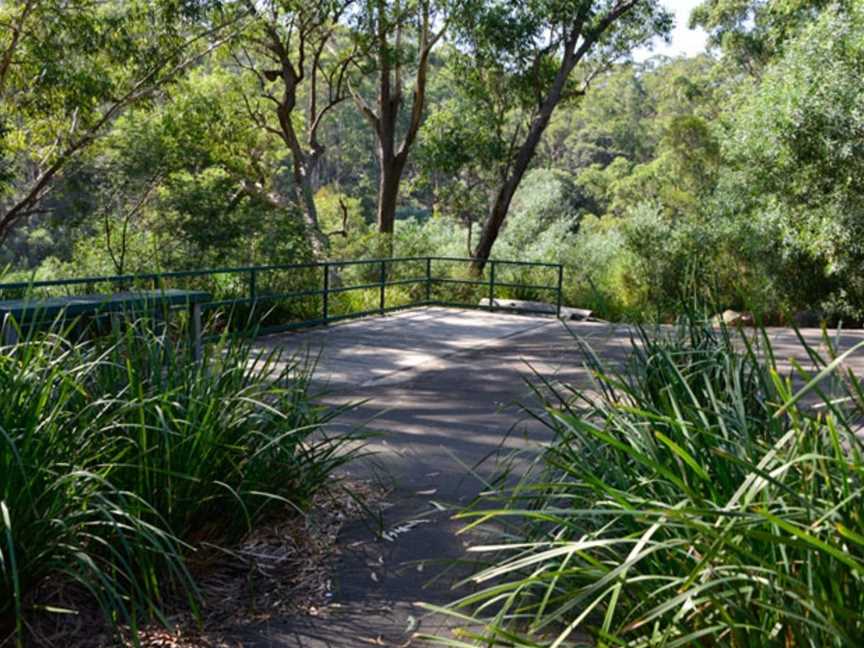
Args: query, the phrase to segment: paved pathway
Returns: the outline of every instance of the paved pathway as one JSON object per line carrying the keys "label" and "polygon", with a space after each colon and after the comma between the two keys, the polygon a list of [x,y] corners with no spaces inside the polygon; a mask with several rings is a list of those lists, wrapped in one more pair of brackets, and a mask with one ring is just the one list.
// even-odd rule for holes
{"label": "paved pathway", "polygon": [[[569,331],[555,319],[439,308],[423,308],[302,333],[262,338],[261,345],[321,351],[319,379],[327,384],[327,401],[367,400],[342,421],[346,425],[367,425],[381,434],[370,445],[376,456],[352,469],[364,476],[375,474],[393,489],[380,518],[352,524],[342,536],[343,555],[334,569],[334,602],[317,617],[282,619],[257,626],[242,639],[245,646],[314,647],[407,646],[414,631],[435,632],[443,620],[426,616],[415,604],[420,601],[442,604],[452,599],[451,584],[456,578],[447,560],[464,557],[463,537],[456,535],[459,525],[449,518],[453,507],[475,498],[494,469],[493,457],[500,452],[534,448],[549,438],[543,427],[526,419],[517,404],[532,402],[525,380],[532,372],[573,383],[586,380],[581,358]],[[631,342],[628,328],[596,323],[576,323],[569,326],[609,363],[625,359]],[[794,335],[780,328],[772,332],[779,358],[803,355]],[[402,528],[391,543],[380,539],[380,532]],[[850,342],[864,339],[860,331],[845,336]],[[818,340],[818,331],[807,331],[807,338]],[[856,361],[864,371],[863,353]]]}

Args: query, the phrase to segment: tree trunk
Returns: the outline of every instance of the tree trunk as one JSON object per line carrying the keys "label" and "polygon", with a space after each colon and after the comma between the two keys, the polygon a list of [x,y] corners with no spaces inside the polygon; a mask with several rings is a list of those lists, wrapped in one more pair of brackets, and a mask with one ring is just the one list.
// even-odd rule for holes
{"label": "tree trunk", "polygon": [[401,156],[390,156],[386,158],[382,154],[379,158],[379,168],[380,172],[378,198],[378,211],[377,215],[378,231],[383,234],[393,234],[399,190],[405,164],[405,158]]}
{"label": "tree trunk", "polygon": [[306,228],[306,236],[315,257],[319,259],[326,257],[327,241],[320,228],[311,177],[309,171],[310,157],[303,148],[290,117],[296,103],[296,95],[297,81],[292,69],[286,65],[283,72],[285,87],[284,98],[276,110],[280,125],[281,134],[291,153],[292,159],[292,174],[296,200],[301,210]]}
{"label": "tree trunk", "polygon": [[[379,184],[377,222],[379,233],[389,235],[393,234],[401,173],[398,162],[400,156],[396,152],[396,126],[402,102],[401,65],[397,60],[394,80],[391,66],[387,32],[385,28],[384,3],[380,1],[378,11],[378,54],[379,60],[378,125],[377,129],[378,143]],[[401,25],[396,30],[396,46],[397,52],[401,41]]]}
{"label": "tree trunk", "polygon": [[309,179],[309,183],[314,193],[322,187],[322,166],[323,156],[325,152],[325,148],[316,142],[312,144],[310,153],[308,156],[307,167],[307,171]]}
{"label": "tree trunk", "polygon": [[386,2],[379,0],[377,7],[377,48],[378,82],[377,113],[360,94],[352,90],[352,96],[361,113],[368,121],[376,137],[378,146],[379,184],[377,218],[378,232],[387,235],[393,234],[399,191],[403,173],[412,147],[415,142],[424,114],[430,52],[443,34],[446,25],[436,34],[431,29],[429,0],[420,3],[420,21],[419,46],[410,117],[407,129],[402,138],[401,144],[397,144],[397,127],[403,104],[403,63],[397,55],[394,63],[392,50],[401,51],[403,23],[397,22],[395,29],[395,46],[389,45],[390,34],[386,19]]}
{"label": "tree trunk", "polygon": [[328,246],[326,238],[320,228],[317,215],[317,211],[312,190],[311,185],[308,181],[304,181],[303,186],[297,188],[296,194],[298,202],[301,206],[304,223],[306,227],[306,236],[314,255],[316,259],[322,259],[326,257],[327,250]]}
{"label": "tree trunk", "polygon": [[570,41],[567,46],[559,69],[547,95],[540,107],[538,113],[531,123],[525,140],[519,148],[511,168],[497,191],[488,216],[481,232],[471,268],[472,273],[479,276],[484,269],[508,212],[514,195],[527,171],[554,111],[561,100],[566,82],[578,60],[575,50],[575,41]]}
{"label": "tree trunk", "polygon": [[507,177],[497,190],[492,206],[482,229],[472,264],[472,273],[478,276],[482,274],[486,263],[491,255],[492,249],[507,215],[514,195],[527,171],[535,152],[554,110],[555,103],[541,111],[532,124],[528,135],[518,152],[514,165]]}
{"label": "tree trunk", "polygon": [[[537,115],[532,121],[525,140],[518,150],[512,166],[496,193],[495,198],[482,231],[471,267],[472,273],[478,276],[482,273],[509,210],[512,199],[527,170],[555,109],[561,101],[568,78],[578,63],[585,57],[608,28],[636,5],[641,0],[622,0],[614,5],[586,35],[582,33],[591,3],[587,3],[565,41],[561,62],[547,94],[540,105]],[[578,94],[584,95],[588,82],[587,80]]]}
{"label": "tree trunk", "polygon": [[297,202],[301,209],[306,230],[307,239],[316,259],[320,259],[326,257],[327,247],[327,242],[320,227],[311,179],[306,171],[306,162],[304,153],[299,148],[293,152],[293,171],[294,189]]}

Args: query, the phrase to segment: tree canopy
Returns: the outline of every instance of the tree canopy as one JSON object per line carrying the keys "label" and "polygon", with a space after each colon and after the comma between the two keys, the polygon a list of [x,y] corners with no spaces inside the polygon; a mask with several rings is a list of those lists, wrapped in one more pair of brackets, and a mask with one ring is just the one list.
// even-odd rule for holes
{"label": "tree canopy", "polygon": [[673,18],[657,0],[532,0],[515,4],[490,0],[330,0],[319,2],[66,2],[13,0],[0,7],[0,201],[0,260],[17,271],[56,275],[425,252],[477,256],[476,273],[490,256],[509,254],[560,260],[570,267],[567,299],[617,317],[668,317],[683,294],[696,289],[725,306],[751,309],[779,322],[809,310],[830,318],[864,319],[864,288],[860,279],[863,137],[860,119],[863,25],[860,2],[705,0],[690,19],[710,33],[710,50],[694,57],[631,59],[633,51],[669,35]]}

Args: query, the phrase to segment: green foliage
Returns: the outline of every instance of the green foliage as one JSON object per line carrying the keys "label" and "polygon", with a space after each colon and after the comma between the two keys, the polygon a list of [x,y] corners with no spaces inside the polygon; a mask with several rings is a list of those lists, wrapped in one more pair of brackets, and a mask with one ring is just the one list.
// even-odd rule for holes
{"label": "green foliage", "polygon": [[786,45],[804,27],[818,16],[820,12],[832,6],[844,10],[854,7],[854,2],[830,0],[706,0],[696,7],[690,18],[690,25],[702,27],[709,31],[712,44],[720,46],[724,52],[735,63],[751,71],[755,71],[783,53]]}
{"label": "green foliage", "polygon": [[343,260],[373,257],[377,256],[378,236],[371,224],[366,221],[360,201],[339,190],[338,186],[325,186],[317,192],[315,199],[318,210],[318,215],[322,230],[330,239],[330,257],[336,260]]}
{"label": "green foliage", "polygon": [[436,255],[460,257],[467,255],[467,232],[455,228],[452,223],[443,218],[432,218],[426,221],[420,221],[416,219],[409,219],[397,222],[394,232],[394,254],[398,256],[420,256],[429,254],[429,250],[434,250]]}
{"label": "green foliage", "polygon": [[656,100],[646,85],[648,75],[638,66],[623,64],[597,79],[591,89],[590,100],[579,102],[567,110],[560,110],[554,115],[539,155],[540,159],[575,173],[593,164],[607,165],[618,156],[640,162],[650,159],[655,144],[651,117]]}
{"label": "green foliage", "polygon": [[638,333],[630,360],[619,370],[607,368],[588,353],[594,383],[585,389],[546,384],[537,389],[548,406],[538,416],[554,433],[554,440],[519,484],[486,493],[459,516],[492,535],[470,551],[485,563],[469,581],[477,588],[449,608],[472,626],[463,645],[722,646],[857,646],[864,637],[864,623],[858,611],[864,599],[864,531],[861,496],[864,491],[864,447],[854,431],[864,410],[864,385],[841,365],[845,355],[822,357],[808,347],[817,375],[800,370],[800,391],[779,374],[766,336],[758,334],[747,342],[731,331],[714,329],[690,320],[671,332]]}
{"label": "green foliage", "polygon": [[[359,3],[339,14],[334,3],[281,3],[282,10],[325,21],[310,30],[309,53],[324,42],[315,83],[307,76],[286,104],[278,53],[259,48],[270,13],[238,22],[236,39],[170,80],[161,66],[148,93],[116,111],[50,182],[27,226],[14,227],[0,250],[0,262],[47,277],[307,261],[315,255],[338,259],[406,254],[470,255],[485,220],[557,68],[562,37],[581,11],[587,10],[586,35],[609,1],[431,2],[433,27],[449,26],[429,58],[426,116],[405,169],[393,238],[373,235],[379,180],[375,134],[352,103],[350,90],[374,103],[377,65],[367,51],[380,7]],[[668,28],[668,15],[656,2],[641,2],[572,72],[515,199],[492,256],[567,263],[566,300],[610,318],[673,320],[680,294],[710,294],[719,308],[746,308],[777,324],[806,311],[826,321],[864,321],[864,282],[861,277],[862,150],[860,145],[861,9],[855,2],[708,0],[693,15],[726,54],[627,61],[629,48]],[[234,14],[235,4],[214,15],[211,5],[107,5],[101,14],[89,5],[38,0],[26,24],[43,20],[19,45],[36,58],[15,58],[0,94],[0,215],[19,199],[38,157],[45,164],[100,114],[133,78],[149,69],[143,53],[164,54],[164,65],[189,59],[170,47]],[[424,3],[385,3],[382,18],[390,39],[382,51],[389,66],[399,66],[406,102],[417,59],[416,31]],[[322,253],[311,240],[305,196],[311,196],[330,247]],[[350,88],[339,80],[339,62],[353,53]],[[2,19],[13,25],[24,3],[4,4]],[[397,142],[409,128],[406,110],[393,122]],[[51,58],[48,45],[67,48],[69,65]],[[283,102],[291,128],[284,130],[274,103]],[[216,286],[225,297],[236,296],[238,286]],[[133,57],[128,69],[118,69],[120,54]],[[187,54],[194,58],[205,45],[197,40]],[[299,157],[305,171],[297,176],[293,157]],[[13,42],[3,33],[0,53]],[[399,41],[395,26],[409,24]]]}
{"label": "green foliage", "polygon": [[[268,201],[266,184],[252,186],[258,164],[279,162],[270,143],[242,112],[242,85],[220,68],[213,72],[197,72],[175,85],[171,100],[155,107],[134,110],[120,118],[107,136],[93,148],[92,163],[79,172],[87,181],[87,198],[79,207],[83,222],[70,237],[71,252],[43,262],[43,270],[53,269],[57,276],[153,272],[163,268],[175,270],[219,266],[295,262],[308,259],[310,254],[297,211]],[[34,240],[26,246],[36,255]]]}
{"label": "green foliage", "polygon": [[0,22],[5,26],[0,37],[0,154],[4,182],[0,182],[0,234],[4,239],[14,227],[42,210],[48,193],[125,110],[135,105],[142,105],[179,76],[223,36],[225,13],[214,12],[209,2],[193,3],[164,0],[157,2],[58,2],[54,0],[11,1],[0,6]]}
{"label": "green foliage", "polygon": [[480,221],[487,210],[487,189],[494,182],[496,170],[507,154],[506,147],[500,136],[500,130],[505,124],[494,96],[487,96],[485,101],[477,101],[463,93],[453,94],[451,89],[459,83],[459,71],[446,68],[441,72],[439,83],[447,84],[447,97],[437,103],[424,124],[422,138],[418,145],[419,176],[415,184],[416,188],[434,192],[436,214],[456,219],[466,225]]}
{"label": "green foliage", "polygon": [[[530,260],[541,259],[553,263],[569,263],[569,251],[575,243],[580,224],[580,206],[582,197],[573,177],[564,172],[536,169],[527,174],[515,196],[507,224],[496,245],[494,257],[506,260]],[[495,275],[499,281],[532,285],[557,285],[557,278],[552,271],[518,266],[502,266]],[[501,290],[500,296],[554,302],[555,296],[553,292],[521,289]]]}
{"label": "green foliage", "polygon": [[864,99],[860,85],[853,80],[864,74],[864,13],[858,6],[853,10],[831,9],[788,44],[784,56],[766,70],[755,91],[748,92],[728,129],[736,135],[726,139],[725,154],[729,162],[720,200],[726,210],[736,210],[779,231],[774,252],[779,258],[778,276],[793,279],[784,287],[795,306],[820,305],[828,312],[858,320],[864,316],[864,290],[860,270],[864,257],[861,226],[864,207],[864,152],[859,134],[864,126],[858,107]]}
{"label": "green foliage", "polygon": [[308,393],[311,368],[302,358],[281,357],[279,353],[254,351],[244,342],[226,342],[215,347],[201,364],[188,362],[188,349],[166,337],[132,329],[109,343],[71,343],[56,335],[37,339],[0,351],[0,479],[0,633],[14,632],[22,642],[26,620],[60,603],[51,598],[59,583],[76,585],[96,599],[110,623],[133,625],[160,616],[165,600],[184,592],[193,602],[198,597],[186,564],[209,546],[227,547],[260,521],[283,509],[304,511],[312,495],[327,483],[333,470],[352,456],[341,449],[349,439],[322,434],[321,427],[337,413],[312,404]]}

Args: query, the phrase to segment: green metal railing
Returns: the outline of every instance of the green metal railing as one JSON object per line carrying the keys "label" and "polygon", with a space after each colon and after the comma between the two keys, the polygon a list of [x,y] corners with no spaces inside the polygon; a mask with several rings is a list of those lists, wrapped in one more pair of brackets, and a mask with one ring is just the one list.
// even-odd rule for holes
{"label": "green metal railing", "polygon": [[[201,305],[204,310],[249,307],[254,312],[272,305],[307,298],[320,299],[315,316],[264,328],[269,331],[308,327],[420,306],[446,306],[550,315],[547,311],[495,306],[495,299],[502,289],[530,291],[536,294],[548,294],[555,298],[556,314],[560,318],[562,304],[563,266],[559,264],[496,259],[487,261],[485,276],[446,276],[439,271],[442,264],[471,264],[475,259],[467,257],[426,256],[235,267],[142,274],[134,274],[6,283],[0,283],[0,299],[29,297],[35,300],[48,289],[64,289],[69,294],[94,293],[146,288],[160,290],[177,281],[220,281],[241,279],[244,285],[243,296],[212,300]],[[302,289],[283,292],[262,290],[261,281],[263,274],[313,272],[321,276],[306,278]],[[333,312],[333,297],[346,293],[377,290],[377,307],[337,314]],[[436,298],[436,287],[463,286],[486,292],[489,302],[485,306],[451,297]],[[500,273],[504,268],[516,268],[551,273],[553,281],[549,283],[524,283],[502,280]],[[375,279],[347,286],[334,281],[337,272],[349,268],[364,270]],[[417,287],[420,296],[399,304],[388,304],[388,289],[398,286]],[[406,278],[393,278],[399,274],[393,271],[400,265],[409,265],[421,269]]]}

